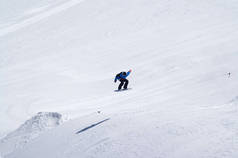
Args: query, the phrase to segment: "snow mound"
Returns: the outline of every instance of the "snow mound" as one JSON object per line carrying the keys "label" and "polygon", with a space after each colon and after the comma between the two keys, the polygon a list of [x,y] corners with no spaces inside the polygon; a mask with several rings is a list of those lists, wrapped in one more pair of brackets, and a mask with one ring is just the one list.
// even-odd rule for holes
{"label": "snow mound", "polygon": [[58,113],[54,112],[40,112],[35,116],[31,118],[32,119],[26,121],[21,127],[20,125],[19,131],[24,132],[24,133],[27,132],[42,131],[42,130],[51,128],[59,125],[61,122],[62,115]]}
{"label": "snow mound", "polygon": [[42,132],[53,128],[61,124],[62,122],[62,115],[56,112],[39,112],[39,113],[30,119],[28,120],[17,129],[14,131],[10,133],[4,138],[1,140],[0,145],[0,151],[4,153],[8,153],[15,149],[16,148],[22,147],[31,140],[34,139],[39,136]]}

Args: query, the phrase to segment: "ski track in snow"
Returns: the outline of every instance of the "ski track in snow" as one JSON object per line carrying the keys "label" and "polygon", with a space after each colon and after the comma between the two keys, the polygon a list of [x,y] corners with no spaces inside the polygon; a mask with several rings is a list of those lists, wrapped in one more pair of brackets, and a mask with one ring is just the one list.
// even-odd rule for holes
{"label": "ski track in snow", "polygon": [[6,28],[1,28],[0,33],[0,37],[9,34],[7,33],[11,33],[27,26],[35,23],[41,20],[58,13],[68,9],[86,0],[70,0],[69,2],[65,2],[65,3],[54,8],[39,14],[39,15],[34,16],[16,24],[11,25],[13,26],[9,26]]}

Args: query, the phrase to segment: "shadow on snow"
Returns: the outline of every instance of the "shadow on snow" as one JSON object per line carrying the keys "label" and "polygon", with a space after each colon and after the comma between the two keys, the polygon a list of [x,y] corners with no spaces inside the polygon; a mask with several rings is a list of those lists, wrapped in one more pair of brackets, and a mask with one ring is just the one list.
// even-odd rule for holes
{"label": "shadow on snow", "polygon": [[101,121],[97,123],[91,125],[75,133],[78,134],[90,129],[91,128],[92,128],[100,124],[109,120],[111,119],[109,118],[106,119]]}

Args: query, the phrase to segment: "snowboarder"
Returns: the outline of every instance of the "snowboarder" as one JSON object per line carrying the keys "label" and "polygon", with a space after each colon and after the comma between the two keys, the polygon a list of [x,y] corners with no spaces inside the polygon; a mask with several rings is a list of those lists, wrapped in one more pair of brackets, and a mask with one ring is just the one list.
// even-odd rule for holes
{"label": "snowboarder", "polygon": [[127,88],[129,81],[126,79],[129,74],[130,74],[132,70],[130,70],[126,73],[127,72],[120,72],[120,73],[116,75],[114,82],[116,83],[117,79],[118,80],[121,82],[118,87],[118,90],[121,90],[122,86],[123,86],[124,89],[128,89]]}

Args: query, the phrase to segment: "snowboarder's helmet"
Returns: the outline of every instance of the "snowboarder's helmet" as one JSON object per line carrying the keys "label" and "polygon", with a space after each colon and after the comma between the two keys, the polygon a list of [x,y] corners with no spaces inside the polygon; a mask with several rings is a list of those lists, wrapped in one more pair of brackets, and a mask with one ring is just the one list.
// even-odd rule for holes
{"label": "snowboarder's helmet", "polygon": [[126,74],[126,72],[124,72],[121,74],[125,76]]}

